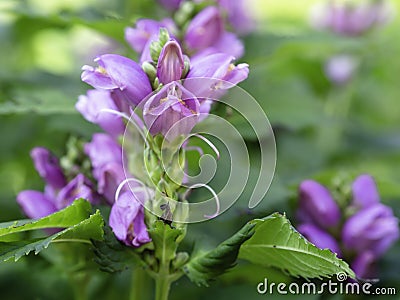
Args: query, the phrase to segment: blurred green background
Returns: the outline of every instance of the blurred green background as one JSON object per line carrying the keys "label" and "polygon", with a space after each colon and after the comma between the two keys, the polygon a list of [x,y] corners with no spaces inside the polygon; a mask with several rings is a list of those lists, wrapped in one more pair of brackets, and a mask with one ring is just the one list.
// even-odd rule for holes
{"label": "blurred green background", "polygon": [[[257,30],[245,38],[246,54],[241,60],[250,64],[250,77],[241,86],[256,98],[269,117],[276,135],[278,154],[277,172],[271,188],[262,204],[250,213],[246,208],[246,193],[230,211],[214,221],[189,226],[187,248],[196,247],[194,240],[213,246],[229,236],[249,219],[278,211],[285,212],[294,221],[296,189],[300,181],[310,177],[327,178],[351,178],[361,173],[370,173],[376,178],[383,202],[393,207],[395,215],[400,216],[400,81],[400,19],[396,18],[386,25],[358,38],[345,38],[312,29],[308,22],[311,5],[319,1],[307,0],[251,0],[249,6],[258,22]],[[75,135],[88,139],[98,128],[84,120],[74,108],[78,95],[85,93],[87,86],[80,81],[80,67],[85,64],[91,64],[96,55],[111,52],[136,57],[123,40],[123,29],[139,17],[159,18],[167,14],[152,0],[120,0],[116,1],[96,0],[0,0],[0,131],[2,139],[0,143],[0,222],[23,217],[15,201],[16,194],[23,189],[42,189],[43,185],[31,162],[29,151],[35,146],[46,146],[59,155],[63,154],[68,136]],[[62,271],[51,267],[51,248],[47,254],[39,257],[31,255],[15,264],[10,262],[0,264],[0,299],[72,299],[71,287]],[[173,285],[171,299],[253,299],[302,298],[299,296],[257,295],[256,285],[266,277],[276,282],[293,280],[278,271],[265,269],[240,263],[236,269],[218,279],[210,288],[197,288],[184,278]],[[98,274],[90,281],[89,288],[92,299],[129,299],[130,272],[124,272],[118,275]],[[352,82],[344,86],[335,86],[324,76],[324,64],[333,54],[349,53],[360,61]],[[395,286],[400,294],[400,245],[398,242],[381,261],[380,278],[383,286]],[[400,9],[400,1],[392,1],[396,10]],[[339,300],[343,297],[338,295],[330,298]],[[248,145],[252,146],[253,142],[250,135]],[[317,296],[304,297],[316,300]]]}

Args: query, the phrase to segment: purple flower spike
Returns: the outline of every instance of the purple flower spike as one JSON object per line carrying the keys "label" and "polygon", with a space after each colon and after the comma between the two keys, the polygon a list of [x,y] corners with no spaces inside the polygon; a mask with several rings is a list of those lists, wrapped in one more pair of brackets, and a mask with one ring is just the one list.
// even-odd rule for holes
{"label": "purple flower spike", "polygon": [[364,208],[376,204],[380,202],[380,197],[373,177],[367,174],[363,174],[356,178],[352,185],[353,197],[353,203],[359,207]]}
{"label": "purple flower spike", "polygon": [[224,32],[224,28],[223,21],[219,12],[218,8],[213,6],[209,6],[196,15],[189,25],[186,32],[185,39],[186,44],[193,50],[201,50],[211,46],[219,40]]}
{"label": "purple flower spike", "polygon": [[369,279],[376,278],[376,262],[373,253],[366,251],[357,256],[353,262],[352,261],[351,267],[354,271],[358,278],[365,279]]}
{"label": "purple flower spike", "polygon": [[181,79],[182,74],[184,69],[184,60],[181,48],[179,44],[176,41],[172,40],[165,44],[161,51],[157,66],[157,76],[162,84],[165,84]]}
{"label": "purple flower spike", "polygon": [[316,246],[322,249],[329,249],[333,252],[334,252],[340,257],[341,257],[341,253],[340,248],[338,244],[334,238],[329,234],[323,230],[314,225],[309,223],[305,223],[297,227],[298,231],[303,234],[306,238]]}
{"label": "purple flower spike", "polygon": [[30,190],[26,190],[21,192],[17,195],[17,202],[21,207],[27,217],[34,219],[38,219],[44,217],[53,213],[57,211],[57,210],[52,200],[49,196],[44,193],[36,191]]}
{"label": "purple flower spike", "polygon": [[118,200],[112,207],[109,220],[109,224],[117,238],[129,246],[138,247],[151,241],[144,220],[144,213],[142,204],[140,203],[146,200],[145,192],[137,192],[134,194],[130,191],[122,193]]}
{"label": "purple flower spike", "polygon": [[331,226],[336,226],[339,221],[341,216],[340,211],[338,206],[332,197],[328,189],[323,186],[317,182],[312,180],[306,180],[301,183],[299,188],[300,198],[300,202],[299,217],[303,219],[302,221],[311,221],[323,228],[327,228]]}
{"label": "purple flower spike", "polygon": [[165,19],[160,22],[149,19],[141,19],[136,22],[135,28],[129,27],[125,28],[125,38],[132,48],[138,53],[142,53],[151,36],[158,34],[161,27],[165,27],[171,32],[175,31],[175,26],[174,22],[170,19]]}
{"label": "purple flower spike", "polygon": [[368,250],[372,252],[377,257],[381,256],[399,237],[398,219],[394,217],[392,209],[382,204],[378,203],[361,210],[348,219],[344,225],[342,231],[342,238],[346,248],[361,252]]}
{"label": "purple flower spike", "polygon": [[72,203],[76,199],[82,198],[87,200],[93,204],[98,204],[99,200],[97,193],[95,192],[91,183],[83,174],[78,174],[75,178],[68,183],[58,194],[56,199],[56,203],[57,209],[61,209],[66,207]]}
{"label": "purple flower spike", "polygon": [[83,72],[81,76],[82,80],[87,83],[98,89],[112,90],[119,89],[121,93],[131,105],[136,106],[143,99],[152,92],[152,87],[146,74],[138,64],[132,60],[123,56],[112,54],[106,54],[98,57],[95,61],[98,63],[99,67],[95,68],[88,66],[83,66]]}
{"label": "purple flower spike", "polygon": [[120,117],[109,112],[103,111],[106,109],[112,110],[119,111],[119,109],[112,97],[109,91],[97,90],[89,90],[86,95],[81,95],[78,101],[75,106],[78,111],[84,116],[84,118],[90,122],[97,124],[104,130],[111,135],[116,137],[123,134],[125,126],[123,122]]}
{"label": "purple flower spike", "polygon": [[39,147],[35,147],[37,148],[32,149],[30,153],[36,169],[40,176],[51,186],[55,189],[59,189],[66,185],[66,180],[59,164],[58,160],[55,156],[50,153],[50,151],[45,148]]}
{"label": "purple flower spike", "polygon": [[173,11],[178,9],[182,1],[183,0],[159,0],[159,1],[163,6],[169,10]]}
{"label": "purple flower spike", "polygon": [[168,140],[172,140],[181,135],[188,135],[197,122],[199,115],[199,102],[196,97],[180,84],[176,82],[170,84],[163,87],[158,93],[154,95],[145,103],[143,113],[144,120],[151,134],[154,135],[160,133],[165,136]]}

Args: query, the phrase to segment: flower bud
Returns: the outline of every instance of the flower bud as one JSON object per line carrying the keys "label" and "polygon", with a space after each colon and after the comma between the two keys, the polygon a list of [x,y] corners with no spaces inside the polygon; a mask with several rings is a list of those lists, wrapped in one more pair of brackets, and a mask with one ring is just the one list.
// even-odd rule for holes
{"label": "flower bud", "polygon": [[380,202],[380,198],[374,179],[369,174],[365,174],[357,177],[354,181],[352,185],[353,197],[353,203],[360,208],[364,208],[378,203]]}
{"label": "flower bud", "polygon": [[157,76],[159,79],[160,83],[165,84],[181,79],[181,77],[185,67],[185,63],[180,45],[176,41],[172,40],[165,44],[161,51],[160,55],[158,59],[157,68]]}

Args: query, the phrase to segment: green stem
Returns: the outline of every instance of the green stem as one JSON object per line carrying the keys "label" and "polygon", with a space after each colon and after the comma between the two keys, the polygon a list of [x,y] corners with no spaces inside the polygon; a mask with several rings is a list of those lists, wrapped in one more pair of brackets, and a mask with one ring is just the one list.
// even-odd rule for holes
{"label": "green stem", "polygon": [[132,281],[130,295],[129,299],[132,300],[148,300],[150,299],[150,295],[149,280],[150,278],[143,268],[136,266],[132,273]]}
{"label": "green stem", "polygon": [[156,291],[155,300],[168,300],[169,290],[170,292],[170,287],[172,282],[169,277],[167,274],[167,276],[160,273],[157,277],[156,280]]}

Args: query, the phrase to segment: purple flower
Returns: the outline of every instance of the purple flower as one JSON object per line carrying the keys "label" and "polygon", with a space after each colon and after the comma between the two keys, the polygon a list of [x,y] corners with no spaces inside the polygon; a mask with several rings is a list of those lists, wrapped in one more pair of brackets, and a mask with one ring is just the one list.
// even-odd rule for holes
{"label": "purple flower", "polygon": [[251,17],[247,8],[248,4],[243,0],[217,0],[222,9],[227,13],[229,22],[234,27],[235,31],[241,34],[246,34],[254,30],[255,25],[254,21]]}
{"label": "purple flower", "polygon": [[319,29],[329,29],[338,34],[348,36],[360,35],[377,25],[385,23],[390,17],[390,10],[388,2],[384,1],[364,1],[356,5],[347,3],[338,3],[332,1],[329,3],[317,6],[314,9],[311,17],[312,24]]}
{"label": "purple flower", "polygon": [[354,74],[357,68],[358,62],[352,56],[346,55],[336,55],[338,56],[331,57],[328,61],[325,66],[325,73],[328,79],[334,83],[338,85],[342,85],[350,81]]}
{"label": "purple flower", "polygon": [[213,6],[209,6],[204,9],[198,14],[196,15],[190,23],[187,29],[186,34],[184,39],[189,48],[195,50],[202,50],[214,44],[220,39],[224,32],[224,28],[223,21],[219,12],[218,8]]}
{"label": "purple flower", "polygon": [[116,137],[123,134],[125,127],[124,123],[119,116],[113,114],[109,112],[103,111],[106,109],[120,111],[114,100],[111,95],[110,91],[96,90],[89,90],[86,95],[79,96],[79,99],[75,106],[78,111],[85,117],[85,119],[93,123],[97,124],[104,130],[111,135]]}
{"label": "purple flower", "polygon": [[362,209],[348,219],[344,225],[342,231],[343,242],[348,249],[360,252],[368,250],[377,257],[381,256],[399,237],[398,221],[396,217],[394,217],[392,209],[382,204],[379,203]]}
{"label": "purple flower", "polygon": [[26,190],[21,192],[17,196],[17,202],[21,207],[26,216],[32,219],[38,219],[44,217],[53,213],[57,211],[55,206],[54,201],[48,194],[37,191],[31,190]]}
{"label": "purple flower", "polygon": [[95,68],[86,65],[82,68],[83,72],[81,76],[82,80],[96,88],[107,90],[119,90],[121,95],[131,104],[135,106],[143,100],[146,96],[152,92],[152,88],[147,76],[140,66],[135,62],[123,56],[112,54],[106,54],[98,57],[95,61],[98,63],[99,67]]}
{"label": "purple flower", "polygon": [[183,0],[159,0],[159,1],[163,6],[169,10],[173,11],[178,9]]}
{"label": "purple flower", "polygon": [[94,175],[96,179],[96,171],[105,165],[111,162],[116,162],[122,165],[122,149],[120,145],[110,136],[106,134],[102,133],[97,133],[93,135],[91,142],[86,144],[84,150],[89,157],[91,161],[94,171]]}
{"label": "purple flower", "polygon": [[354,271],[358,278],[366,279],[371,278],[376,278],[376,258],[371,252],[367,251],[363,252],[355,258],[351,265],[352,270]]}
{"label": "purple flower", "polygon": [[146,225],[144,221],[144,211],[141,203],[146,200],[145,197],[145,192],[137,192],[134,194],[130,191],[122,194],[112,207],[109,219],[109,224],[117,238],[129,246],[138,247],[143,244],[150,242],[151,240],[147,231]]}
{"label": "purple flower", "polygon": [[199,103],[196,97],[180,84],[177,82],[172,82],[172,83],[164,86],[158,93],[154,95],[144,104],[143,115],[145,123],[151,134],[154,135],[160,133],[165,136],[168,140],[172,140],[179,136],[188,134],[197,123],[199,114]]}
{"label": "purple flower", "polygon": [[70,181],[65,187],[60,190],[56,197],[55,202],[56,208],[59,210],[71,204],[75,199],[83,198],[87,200],[93,204],[99,204],[99,198],[97,194],[94,190],[92,183],[82,174],[78,174],[75,178]]}
{"label": "purple flower", "polygon": [[57,158],[53,155],[51,153],[48,149],[40,147],[35,147],[30,153],[36,169],[40,176],[51,186],[55,189],[61,188],[66,184],[66,180],[60,166]]}
{"label": "purple flower", "polygon": [[113,162],[109,162],[98,169],[97,175],[98,185],[98,192],[105,197],[109,204],[113,204],[114,202],[116,190],[117,190],[121,182],[126,179],[126,176],[123,167],[120,163]]}
{"label": "purple flower", "polygon": [[170,40],[163,47],[158,60],[157,69],[157,76],[159,79],[160,83],[165,84],[181,79],[182,74],[185,66],[184,63],[184,59],[180,45],[174,40]]}
{"label": "purple flower", "polygon": [[380,202],[380,197],[373,177],[367,174],[363,174],[356,178],[352,185],[353,199],[353,203],[360,208],[368,207],[376,204]]}
{"label": "purple flower", "polygon": [[142,53],[146,45],[151,37],[155,35],[158,35],[160,28],[164,27],[168,29],[168,31],[173,32],[175,31],[175,26],[174,22],[170,19],[165,19],[159,22],[154,20],[148,19],[141,19],[136,22],[135,28],[129,27],[125,28],[125,38],[132,48],[138,53]]}
{"label": "purple flower", "polygon": [[202,51],[208,51],[209,54],[214,53],[225,53],[232,56],[236,59],[238,59],[243,56],[244,52],[244,47],[243,43],[234,33],[228,32],[224,32],[220,38],[220,39],[216,41],[213,45]]}
{"label": "purple flower", "polygon": [[336,240],[329,234],[315,225],[309,223],[305,223],[297,227],[298,231],[303,234],[306,238],[316,246],[322,249],[329,249],[334,252],[340,257],[341,255],[341,251],[339,246]]}
{"label": "purple flower", "polygon": [[311,222],[318,225],[322,228],[326,228],[337,225],[340,219],[341,214],[338,206],[332,197],[328,189],[317,182],[312,180],[305,180],[300,184],[299,191],[300,196],[299,203],[300,207],[299,212],[299,218],[304,222]]}

